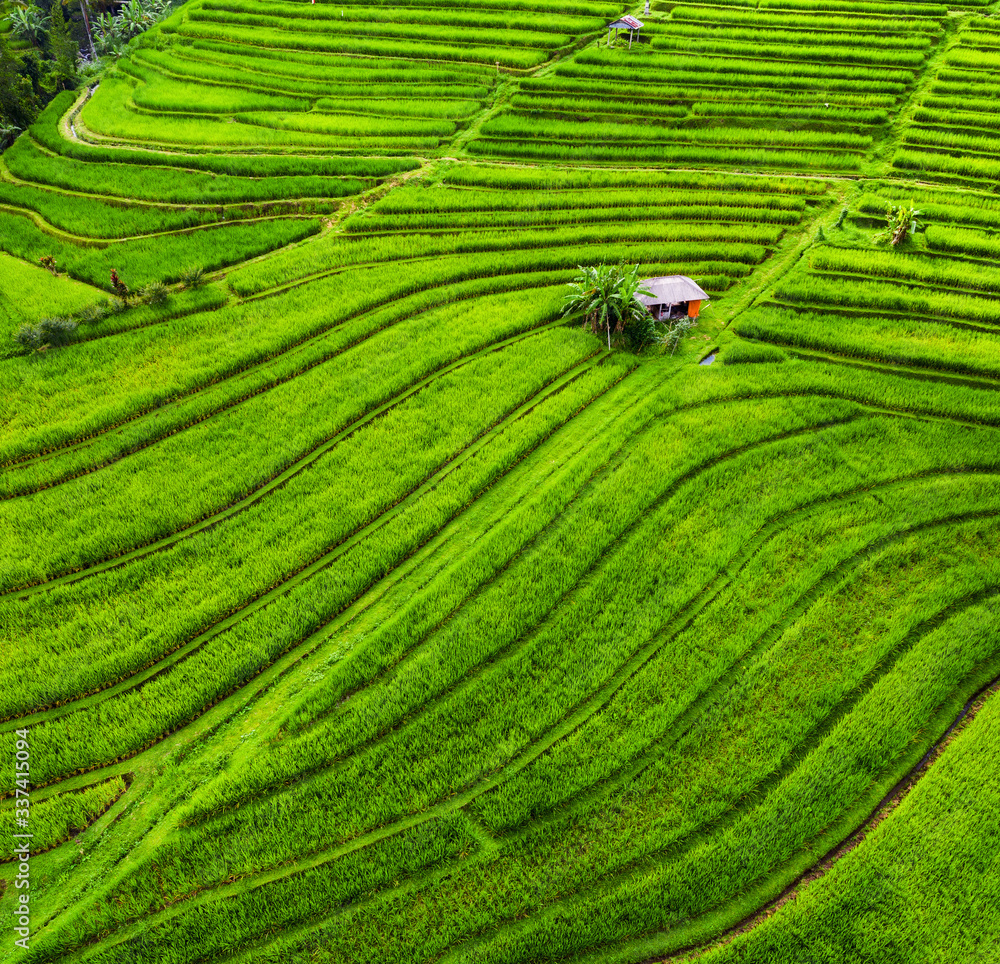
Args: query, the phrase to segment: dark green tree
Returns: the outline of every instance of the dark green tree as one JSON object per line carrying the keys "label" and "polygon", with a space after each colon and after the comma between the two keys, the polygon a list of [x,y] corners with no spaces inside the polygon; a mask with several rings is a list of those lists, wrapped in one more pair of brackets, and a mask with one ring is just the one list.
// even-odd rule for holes
{"label": "dark green tree", "polygon": [[[24,75],[22,63],[11,51],[3,34],[0,34],[0,128],[7,131],[18,131],[25,129],[34,121],[40,106],[34,93],[30,79]],[[8,145],[0,139],[0,149]],[[7,141],[13,139],[8,134]]]}
{"label": "dark green tree", "polygon": [[77,62],[78,46],[70,31],[69,25],[65,19],[61,0],[53,0],[51,12],[51,26],[49,34],[49,49],[51,60],[49,64],[45,80],[45,89],[52,93],[75,88],[77,79]]}

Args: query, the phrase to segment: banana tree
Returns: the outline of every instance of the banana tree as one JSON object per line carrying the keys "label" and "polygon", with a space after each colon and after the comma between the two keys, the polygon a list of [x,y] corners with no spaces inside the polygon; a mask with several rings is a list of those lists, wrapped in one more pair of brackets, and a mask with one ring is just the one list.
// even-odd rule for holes
{"label": "banana tree", "polygon": [[873,238],[874,243],[889,243],[893,246],[897,246],[906,239],[914,235],[919,223],[918,219],[922,212],[916,209],[912,201],[908,204],[889,205],[886,216],[887,228]]}
{"label": "banana tree", "polygon": [[151,11],[145,7],[141,0],[130,0],[121,9],[117,19],[119,23],[122,36],[128,40],[143,32],[157,20]]}
{"label": "banana tree", "polygon": [[106,13],[100,14],[97,21],[98,37],[97,46],[102,54],[108,54],[116,58],[122,56],[129,41],[143,32],[163,18],[170,10],[169,0],[130,0],[120,10],[117,16]]}
{"label": "banana tree", "polygon": [[570,291],[564,298],[564,315],[575,312],[584,312],[584,327],[596,334],[605,335],[609,351],[612,341],[612,333],[620,334],[626,345],[634,350],[640,350],[648,340],[644,335],[652,320],[646,307],[636,299],[636,295],[651,295],[638,278],[638,264],[627,268],[623,261],[616,265],[578,266],[579,273],[569,285]]}
{"label": "banana tree", "polygon": [[117,55],[117,51],[126,41],[122,36],[118,20],[111,13],[100,13],[96,22],[97,36],[96,45],[101,55],[112,53]]}
{"label": "banana tree", "polygon": [[18,5],[11,10],[6,19],[10,23],[12,32],[19,38],[24,39],[37,46],[48,29],[49,19],[36,5]]}

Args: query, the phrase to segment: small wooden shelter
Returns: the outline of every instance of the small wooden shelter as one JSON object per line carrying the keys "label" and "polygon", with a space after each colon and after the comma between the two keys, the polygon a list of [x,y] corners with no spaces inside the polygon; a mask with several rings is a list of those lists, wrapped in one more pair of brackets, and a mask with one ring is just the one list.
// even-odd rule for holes
{"label": "small wooden shelter", "polygon": [[652,296],[636,295],[636,299],[648,309],[655,319],[660,320],[685,316],[696,319],[700,312],[701,302],[708,299],[708,294],[695,282],[687,276],[674,275],[647,279],[641,283],[645,288],[652,292]]}
{"label": "small wooden shelter", "polygon": [[633,34],[638,37],[639,32],[644,25],[641,21],[630,15],[623,15],[622,17],[608,25],[609,34],[608,41],[608,45],[611,46],[611,31],[615,30],[615,39],[617,40],[619,31],[627,29],[629,32],[629,50],[632,46]]}

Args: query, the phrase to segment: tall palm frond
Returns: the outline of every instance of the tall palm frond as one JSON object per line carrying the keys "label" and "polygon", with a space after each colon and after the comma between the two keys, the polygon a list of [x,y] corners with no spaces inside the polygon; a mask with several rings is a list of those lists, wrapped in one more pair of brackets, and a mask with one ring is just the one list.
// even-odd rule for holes
{"label": "tall palm frond", "polygon": [[635,295],[652,295],[639,281],[639,265],[627,267],[623,261],[612,265],[578,266],[578,276],[569,284],[570,292],[565,296],[563,314],[582,312],[584,316],[584,327],[597,334],[606,336],[608,348],[612,348],[612,334],[620,335],[625,343],[634,350],[640,350],[650,340],[644,337],[636,349],[633,329],[645,327],[646,319],[652,320],[646,308],[636,299]]}

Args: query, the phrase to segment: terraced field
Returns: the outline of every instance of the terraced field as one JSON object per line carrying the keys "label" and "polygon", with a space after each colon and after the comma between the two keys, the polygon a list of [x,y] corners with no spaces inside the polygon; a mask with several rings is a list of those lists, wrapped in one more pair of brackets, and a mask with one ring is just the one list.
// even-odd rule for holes
{"label": "terraced field", "polygon": [[[861,0],[762,0],[754,5],[654,3],[637,44],[606,45],[614,4],[568,0],[425,0],[420,5],[189,0],[89,89],[60,95],[0,159],[0,560],[0,912],[27,931],[6,930],[0,959],[37,964],[200,962],[559,962],[732,961],[774,964],[1000,960],[1000,772],[996,765],[1000,675],[1000,218],[992,86],[1000,54],[989,6]],[[690,275],[712,298],[674,352],[611,352],[562,308],[576,266],[622,259],[649,275]],[[920,229],[900,247],[873,244],[890,206],[918,207]],[[29,352],[13,335],[57,315],[68,344]]]}

